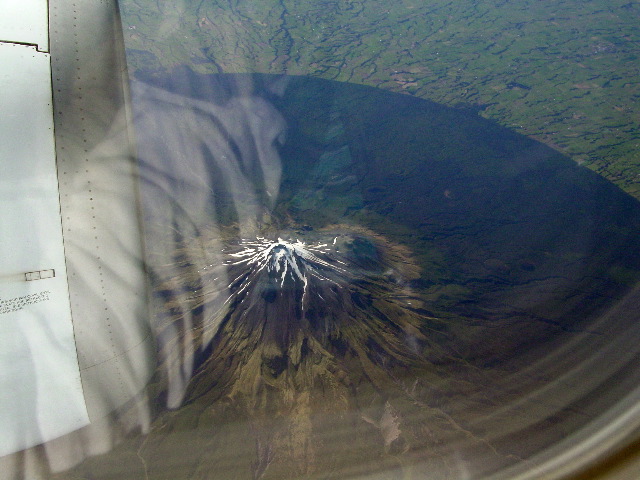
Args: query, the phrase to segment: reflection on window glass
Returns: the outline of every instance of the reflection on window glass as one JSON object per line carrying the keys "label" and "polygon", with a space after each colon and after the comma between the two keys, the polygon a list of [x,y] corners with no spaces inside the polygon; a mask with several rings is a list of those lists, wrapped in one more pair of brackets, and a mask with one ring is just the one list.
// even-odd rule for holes
{"label": "reflection on window glass", "polygon": [[[60,75],[55,114],[62,222],[78,362],[90,424],[56,440],[6,457],[0,466],[19,478],[91,479],[478,478],[554,478],[562,472],[581,470],[635,424],[624,420],[637,409],[638,303],[640,272],[640,208],[637,177],[637,122],[634,118],[638,9],[628,2],[543,4],[526,0],[507,2],[294,2],[157,2],[125,0],[102,8],[104,31],[95,44],[112,55],[77,54],[88,62],[53,61],[53,72],[78,71],[76,80]],[[76,52],[61,36],[52,35],[52,52]],[[108,272],[92,285],[85,261]],[[75,28],[86,36],[90,30],[81,15]],[[84,236],[96,219],[100,235]],[[86,88],[109,93],[86,98]],[[107,312],[89,316],[90,305]]]}

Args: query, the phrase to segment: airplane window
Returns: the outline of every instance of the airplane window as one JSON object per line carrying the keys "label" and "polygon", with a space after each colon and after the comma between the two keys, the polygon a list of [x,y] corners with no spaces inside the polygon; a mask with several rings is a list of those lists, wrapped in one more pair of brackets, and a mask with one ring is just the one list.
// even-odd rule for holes
{"label": "airplane window", "polygon": [[3,269],[0,296],[1,359],[0,473],[14,479],[444,479],[633,478],[638,471],[639,386],[640,214],[638,171],[638,6],[628,2],[445,1],[388,3],[370,0],[252,2],[115,0],[74,3],[70,0],[50,0],[12,13],[14,21],[0,20],[0,56],[8,71],[1,78],[4,118],[0,121],[3,207]]}

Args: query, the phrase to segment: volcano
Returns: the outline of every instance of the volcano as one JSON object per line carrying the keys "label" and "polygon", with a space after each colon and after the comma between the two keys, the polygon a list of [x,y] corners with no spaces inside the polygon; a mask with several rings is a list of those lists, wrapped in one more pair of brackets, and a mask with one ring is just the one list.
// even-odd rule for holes
{"label": "volcano", "polygon": [[[226,269],[231,280],[226,287],[229,293],[223,304],[227,306],[225,313],[225,323],[245,316],[250,323],[249,328],[260,328],[274,337],[270,339],[283,348],[287,348],[300,331],[315,336],[322,342],[329,340],[340,343],[340,330],[344,323],[373,322],[372,318],[381,316],[381,312],[372,307],[372,298],[379,295],[388,300],[393,299],[400,304],[411,305],[410,290],[402,288],[410,281],[405,278],[409,269],[416,276],[417,267],[410,268],[407,261],[400,260],[408,255],[397,245],[394,249],[380,236],[362,229],[342,227],[341,231],[325,230],[308,243],[297,238],[288,240],[270,240],[260,237],[253,241],[243,240],[236,247],[223,251],[229,259],[220,264]],[[402,326],[389,322],[396,330]]]}
{"label": "volcano", "polygon": [[[228,474],[230,478],[289,478],[323,472],[362,472],[382,468],[399,468],[397,455],[438,450],[464,432],[466,440],[454,442],[459,450],[480,448],[500,464],[510,458],[497,453],[486,440],[466,430],[446,412],[453,404],[461,411],[476,409],[489,398],[467,398],[470,384],[477,384],[484,375],[464,363],[456,351],[447,347],[447,322],[430,314],[411,286],[421,272],[410,250],[360,226],[336,225],[317,230],[237,240],[221,250],[223,261],[215,264],[198,263],[186,244],[182,253],[190,258],[190,268],[199,273],[200,285],[178,300],[184,311],[215,311],[208,323],[216,326],[213,335],[204,326],[195,333],[203,360],[187,389],[179,418],[206,418],[213,430],[232,428],[232,443],[220,442],[201,451],[217,468],[226,448],[252,447]],[[433,471],[450,472],[447,462],[438,460],[432,465]],[[335,450],[345,440],[350,446],[348,453]],[[175,311],[174,299],[165,304],[165,311]],[[447,410],[438,407],[446,397]],[[453,380],[451,374],[452,367],[459,373]],[[181,321],[179,316],[171,319],[172,324]],[[207,241],[199,238],[198,249]],[[208,345],[200,333],[211,339]],[[185,276],[177,283],[188,283]]]}
{"label": "volcano", "polygon": [[110,478],[113,464],[122,465],[118,478],[187,479],[378,478],[436,479],[488,477],[505,468],[526,468],[548,449],[602,418],[602,412],[616,407],[620,392],[637,386],[637,287],[640,277],[640,204],[610,183],[548,147],[481,118],[473,108],[456,109],[368,87],[304,77],[256,75],[202,75],[183,68],[171,74],[150,71],[132,91],[142,182],[141,192],[159,364],[149,395],[157,401],[156,418],[148,435],[130,439],[121,448],[80,468],[94,478]]}

